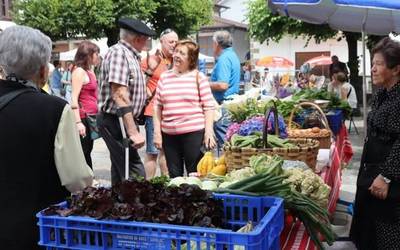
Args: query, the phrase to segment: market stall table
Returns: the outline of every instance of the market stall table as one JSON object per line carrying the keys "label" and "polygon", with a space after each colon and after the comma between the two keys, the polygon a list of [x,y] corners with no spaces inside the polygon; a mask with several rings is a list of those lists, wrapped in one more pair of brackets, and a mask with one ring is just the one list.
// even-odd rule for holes
{"label": "market stall table", "polygon": [[[342,165],[347,163],[351,160],[353,153],[346,126],[343,125],[334,142],[331,147],[329,165],[324,168],[320,174],[326,184],[327,184],[331,187],[331,191],[328,206],[328,211],[332,215],[336,208],[337,201],[339,198],[341,183],[341,173]],[[281,235],[281,249],[285,250],[296,249],[313,250],[317,248],[310,238],[303,224],[298,220],[294,220],[288,215],[285,221],[285,227]]]}

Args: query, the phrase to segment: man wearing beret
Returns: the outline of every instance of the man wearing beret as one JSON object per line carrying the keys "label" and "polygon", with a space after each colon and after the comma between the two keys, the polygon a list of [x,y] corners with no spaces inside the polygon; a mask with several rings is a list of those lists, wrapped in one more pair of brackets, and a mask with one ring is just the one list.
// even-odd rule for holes
{"label": "man wearing beret", "polygon": [[140,133],[134,120],[141,112],[145,104],[146,96],[146,82],[140,64],[141,60],[140,55],[150,37],[155,36],[155,32],[139,20],[128,18],[121,18],[118,22],[120,29],[120,41],[111,47],[105,56],[101,68],[101,78],[100,106],[101,112],[98,118],[98,124],[100,132],[110,152],[111,162],[111,180],[113,185],[123,181],[125,177],[125,159],[123,138],[117,115],[117,110],[123,114],[123,122],[127,136],[132,143],[129,149],[129,176],[140,176],[145,177],[144,167],[137,150],[143,146],[145,142],[144,138]]}

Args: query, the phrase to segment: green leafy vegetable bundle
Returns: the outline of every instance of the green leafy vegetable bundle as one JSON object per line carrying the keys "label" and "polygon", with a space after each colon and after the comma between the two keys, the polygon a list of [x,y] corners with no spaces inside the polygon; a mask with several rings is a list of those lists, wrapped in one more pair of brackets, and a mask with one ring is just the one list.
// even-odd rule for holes
{"label": "green leafy vegetable bundle", "polygon": [[329,92],[325,89],[320,90],[314,89],[304,89],[300,91],[293,95],[292,100],[296,102],[298,102],[302,100],[327,100],[329,101],[328,108],[329,109],[340,109],[343,111],[345,118],[349,118],[352,111],[352,109],[348,103],[347,101],[342,100],[334,94]]}
{"label": "green leafy vegetable bundle", "polygon": [[229,113],[230,113],[230,117],[233,123],[234,122],[240,123],[242,122],[249,118],[256,116],[263,116],[267,110],[269,106],[268,105],[268,101],[260,101],[255,98],[250,98],[243,102],[233,103],[229,103],[226,107]]}

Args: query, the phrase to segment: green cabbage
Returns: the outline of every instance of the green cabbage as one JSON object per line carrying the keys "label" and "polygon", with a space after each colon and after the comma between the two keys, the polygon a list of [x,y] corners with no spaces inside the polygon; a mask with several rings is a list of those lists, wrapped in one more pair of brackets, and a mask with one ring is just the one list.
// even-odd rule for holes
{"label": "green cabbage", "polygon": [[212,190],[217,189],[218,186],[216,182],[208,180],[209,181],[203,181],[202,184],[202,189],[207,190]]}
{"label": "green cabbage", "polygon": [[173,186],[179,186],[184,183],[186,183],[186,179],[183,177],[176,177],[170,180],[172,181],[169,182],[169,186],[175,185]]}

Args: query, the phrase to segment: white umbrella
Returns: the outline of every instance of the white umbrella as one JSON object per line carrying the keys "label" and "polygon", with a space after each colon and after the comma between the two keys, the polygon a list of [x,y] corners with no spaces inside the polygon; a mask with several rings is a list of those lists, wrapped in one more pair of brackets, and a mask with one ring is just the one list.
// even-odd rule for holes
{"label": "white umbrella", "polygon": [[77,51],[77,49],[72,49],[74,50],[70,50],[65,52],[61,52],[59,55],[59,60],[62,61],[74,61],[74,58]]}
{"label": "white umbrella", "polygon": [[[62,61],[73,61],[75,57],[76,51],[77,53],[77,48],[67,51],[59,53],[59,60]],[[106,37],[102,39],[98,40],[90,40],[94,43],[100,48],[100,56],[104,57],[108,50],[107,41]]]}
{"label": "white umbrella", "polygon": [[201,60],[205,60],[207,64],[208,63],[213,63],[214,61],[214,57],[205,55],[206,54],[199,53],[199,59]]}
{"label": "white umbrella", "polygon": [[0,19],[0,30],[4,30],[9,27],[16,25],[14,22],[8,21],[1,21]]}
{"label": "white umbrella", "polygon": [[365,34],[382,35],[387,35],[392,32],[400,32],[400,0],[268,0],[269,7],[272,11],[276,11],[283,15],[287,16],[307,22],[317,24],[328,24],[331,28],[344,31],[362,32],[363,52],[363,100],[364,126],[365,136],[367,127],[366,120],[366,79],[365,74],[366,70],[365,53]]}

